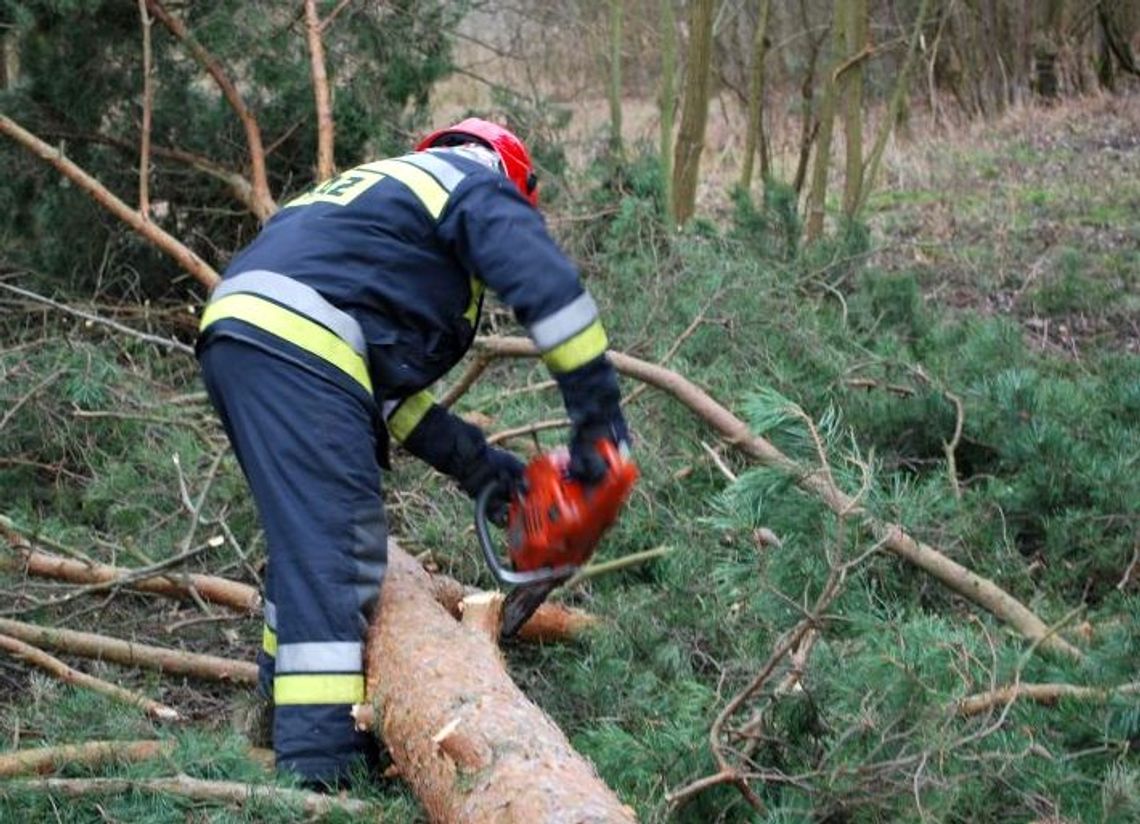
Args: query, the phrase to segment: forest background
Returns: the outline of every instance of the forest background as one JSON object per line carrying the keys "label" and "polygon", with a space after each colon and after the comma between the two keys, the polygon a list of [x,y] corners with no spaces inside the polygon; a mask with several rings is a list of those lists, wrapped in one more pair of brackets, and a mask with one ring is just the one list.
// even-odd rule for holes
{"label": "forest background", "polygon": [[[283,201],[356,162],[403,151],[426,129],[474,112],[510,123],[536,152],[547,221],[598,297],[614,348],[707,394],[645,388],[627,368],[626,405],[644,478],[627,512],[594,561],[601,567],[557,596],[601,621],[569,643],[516,643],[505,650],[506,670],[640,819],[689,821],[1139,821],[1140,419],[1140,7],[1125,0],[726,0],[518,3],[31,0],[0,5],[0,529],[0,775],[51,774],[0,782],[0,820],[303,820],[317,809],[265,766],[228,721],[250,689],[233,672],[123,665],[103,646],[86,653],[45,628],[81,630],[183,652],[248,662],[261,642],[260,615],[215,604],[199,575],[259,585],[265,548],[241,475],[203,394],[189,349],[210,278]],[[451,382],[456,407],[524,455],[565,438],[557,394],[532,360],[493,358],[496,342],[519,332],[508,312],[492,309],[468,387]],[[470,533],[470,502],[423,466],[400,455],[385,488],[391,529],[426,568],[467,584],[491,587]],[[335,819],[420,820],[434,809],[412,782],[392,777],[318,811]],[[128,577],[116,582],[61,582],[59,557]],[[159,574],[171,599],[137,591]],[[107,748],[46,750],[108,740]],[[470,774],[452,792],[479,792]]]}

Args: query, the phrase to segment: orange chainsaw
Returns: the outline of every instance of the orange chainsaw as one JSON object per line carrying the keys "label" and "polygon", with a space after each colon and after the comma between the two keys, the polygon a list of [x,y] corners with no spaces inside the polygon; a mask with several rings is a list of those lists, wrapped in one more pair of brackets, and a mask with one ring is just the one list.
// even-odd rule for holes
{"label": "orange chainsaw", "polygon": [[475,504],[475,527],[481,548],[490,570],[499,583],[512,587],[504,603],[501,638],[512,638],[553,590],[568,579],[590,559],[604,534],[614,522],[630,494],[639,474],[636,465],[624,450],[607,439],[598,440],[596,448],[608,468],[598,483],[586,485],[569,474],[569,453],[565,448],[536,456],[525,468],[521,484],[510,502],[506,529],[508,561],[501,560],[490,535],[487,511],[488,502],[497,490],[497,482],[489,485],[480,492]]}

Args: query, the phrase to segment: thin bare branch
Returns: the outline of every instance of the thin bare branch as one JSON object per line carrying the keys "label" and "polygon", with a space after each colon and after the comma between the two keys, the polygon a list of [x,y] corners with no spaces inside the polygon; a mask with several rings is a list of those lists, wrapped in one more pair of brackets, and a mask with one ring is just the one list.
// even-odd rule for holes
{"label": "thin bare branch", "polygon": [[123,741],[111,740],[107,741],[91,741],[76,745],[64,745],[12,751],[0,754],[0,777],[8,778],[28,774],[42,775],[75,765],[94,767],[110,763],[129,763],[150,762],[174,753],[176,742],[172,740],[155,740]]}
{"label": "thin bare branch", "polygon": [[0,633],[7,635],[38,647],[46,647],[83,657],[94,658],[119,664],[157,670],[170,674],[187,675],[209,680],[249,684],[257,684],[257,666],[253,663],[130,642],[97,634],[31,624],[0,617]]}
{"label": "thin bare branch", "polygon": [[373,806],[361,800],[333,795],[261,785],[227,781],[212,781],[194,778],[182,774],[168,778],[128,779],[124,778],[50,778],[13,781],[6,786],[11,790],[21,789],[36,790],[72,797],[143,792],[174,795],[199,801],[216,802],[244,808],[251,800],[277,802],[298,807],[309,815],[323,817],[336,812],[353,816],[363,816],[375,811]]}
{"label": "thin bare branch", "polygon": [[43,670],[61,681],[83,687],[141,709],[152,719],[162,721],[179,721],[183,718],[176,710],[161,703],[88,674],[76,670],[42,650],[25,642],[0,633],[0,649]]}

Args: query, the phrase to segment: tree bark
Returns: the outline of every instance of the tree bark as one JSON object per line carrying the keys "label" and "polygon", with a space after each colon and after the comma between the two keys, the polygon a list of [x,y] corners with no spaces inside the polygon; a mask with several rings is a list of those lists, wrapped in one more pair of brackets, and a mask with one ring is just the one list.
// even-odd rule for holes
{"label": "tree bark", "polygon": [[683,225],[694,214],[700,162],[708,116],[711,81],[711,66],[714,5],[713,0],[693,0],[690,16],[690,40],[680,127],[675,150],[675,164],[673,180],[674,220],[677,225]]}
{"label": "tree bark", "polygon": [[844,0],[836,0],[833,18],[834,57],[832,67],[827,73],[822,101],[820,107],[818,136],[816,140],[816,152],[812,169],[811,183],[806,204],[805,241],[810,244],[822,235],[831,158],[831,148],[839,83],[841,79],[838,74],[843,62],[844,31],[845,27]]}
{"label": "tree bark", "polygon": [[[843,214],[849,219],[854,218],[862,198],[863,178],[863,105],[864,75],[863,62],[861,58],[846,74],[841,85],[844,102],[845,158],[845,175],[843,199]],[[844,42],[849,60],[866,52],[869,47],[868,36],[868,17],[867,0],[848,0],[845,10]],[[891,122],[889,112],[886,121]]]}
{"label": "tree bark", "polygon": [[673,163],[673,135],[675,116],[675,98],[676,28],[675,13],[672,0],[660,0],[662,73],[659,104],[660,112],[660,124],[659,147],[661,162],[664,213],[671,219],[674,214]]}
{"label": "tree bark", "polygon": [[622,163],[624,153],[622,131],[623,127],[622,94],[622,41],[623,19],[623,0],[610,0],[609,61],[610,65],[609,88],[608,92],[610,112],[610,144],[611,162]]}
{"label": "tree bark", "polygon": [[506,673],[499,649],[488,636],[458,623],[434,601],[430,576],[393,542],[389,543],[389,562],[376,619],[370,628],[366,654],[367,690],[383,738],[401,775],[408,781],[433,821],[460,822],[633,822],[636,816],[599,779],[592,766],[574,751],[562,731],[518,689]]}
{"label": "tree bark", "polygon": [[754,42],[749,87],[748,110],[743,163],[739,187],[746,191],[751,187],[755,156],[759,147],[761,153],[761,177],[767,176],[768,170],[764,150],[763,107],[765,80],[765,61],[767,50],[767,30],[771,0],[761,0]]}
{"label": "tree bark", "polygon": [[318,14],[315,0],[305,0],[304,6],[307,38],[309,47],[318,134],[317,180],[327,180],[335,175],[334,143],[335,125],[333,118],[331,96],[322,37],[323,26]]}

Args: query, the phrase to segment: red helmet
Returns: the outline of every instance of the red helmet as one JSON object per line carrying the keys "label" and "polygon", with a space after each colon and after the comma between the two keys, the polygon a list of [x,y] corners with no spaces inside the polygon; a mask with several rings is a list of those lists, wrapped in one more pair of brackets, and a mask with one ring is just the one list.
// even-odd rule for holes
{"label": "red helmet", "polygon": [[444,146],[471,140],[484,144],[495,151],[502,160],[506,174],[532,206],[538,206],[537,179],[529,153],[523,142],[513,133],[500,125],[478,118],[468,118],[454,125],[434,131],[416,145],[415,150],[422,151],[435,146]]}

